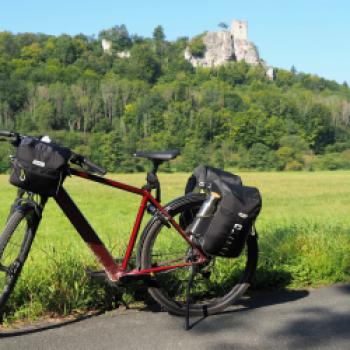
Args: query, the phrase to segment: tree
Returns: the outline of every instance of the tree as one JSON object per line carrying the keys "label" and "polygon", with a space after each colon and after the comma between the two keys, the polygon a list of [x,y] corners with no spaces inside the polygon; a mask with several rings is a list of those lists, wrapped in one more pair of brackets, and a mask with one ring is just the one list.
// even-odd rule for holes
{"label": "tree", "polygon": [[129,60],[127,70],[126,72],[129,77],[133,79],[138,79],[146,81],[150,83],[155,83],[161,72],[160,64],[151,48],[149,44],[143,43],[134,46],[131,51],[131,57]]}
{"label": "tree", "polygon": [[52,117],[54,113],[54,108],[52,104],[48,101],[43,100],[38,103],[36,110],[37,121],[38,125],[41,130],[48,130],[52,129],[53,123],[53,119]]}
{"label": "tree", "polygon": [[290,72],[294,75],[298,74],[297,73],[297,70],[295,66],[293,64],[290,70]]}
{"label": "tree", "polygon": [[15,35],[9,32],[0,32],[0,57],[7,59],[13,58],[18,55],[19,51],[19,48],[16,39]]}
{"label": "tree", "polygon": [[182,155],[182,163],[179,170],[186,171],[191,171],[199,164],[204,161],[205,155],[202,151],[204,147],[200,140],[197,139],[193,137],[191,137],[186,140],[184,150],[183,148]]}
{"label": "tree", "polygon": [[39,61],[42,55],[42,50],[39,44],[37,43],[32,43],[31,45],[25,46],[21,49],[21,57],[27,59],[32,59],[36,64]]}
{"label": "tree", "polygon": [[226,30],[230,27],[229,26],[228,24],[224,22],[220,22],[218,25],[218,27],[223,29]]}
{"label": "tree", "polygon": [[163,28],[161,25],[159,25],[154,29],[153,33],[153,37],[154,41],[160,43],[164,41],[165,40],[165,36]]}
{"label": "tree", "polygon": [[123,153],[122,141],[119,133],[115,131],[110,133],[94,133],[91,137],[89,143],[90,153],[92,161],[93,161],[105,168],[109,171],[114,171],[119,170],[120,163],[124,160]]}
{"label": "tree", "polygon": [[9,155],[11,151],[10,146],[8,142],[4,142],[0,143],[0,173],[3,173],[7,171],[10,167],[10,158],[7,156]]}
{"label": "tree", "polygon": [[132,41],[125,25],[123,24],[121,25],[117,25],[111,28],[104,30],[102,30],[99,34],[99,38],[100,40],[105,39],[111,42],[112,42],[112,46],[113,50],[118,51],[123,51],[129,49],[132,45]]}
{"label": "tree", "polygon": [[189,43],[188,47],[190,52],[192,55],[192,56],[200,58],[204,56],[206,48],[206,47],[203,41],[203,35],[199,35],[199,36],[194,37]]}
{"label": "tree", "polygon": [[112,123],[112,121],[116,113],[117,105],[118,91],[119,89],[117,80],[115,75],[111,74],[108,74],[102,81],[100,87],[102,95],[102,99],[104,104],[104,115],[108,118],[110,126]]}
{"label": "tree", "polygon": [[320,104],[314,104],[311,108],[307,113],[305,117],[305,125],[304,125],[306,133],[305,137],[312,149],[317,153],[321,152],[327,144],[331,144],[335,142],[335,131],[334,127],[331,122],[330,113],[328,108]]}
{"label": "tree", "polygon": [[[337,169],[347,166],[339,153],[350,148],[350,90],[347,83],[341,84],[313,75],[297,72],[295,67],[290,70],[277,69],[275,81],[267,81],[263,66],[252,66],[243,61],[231,62],[219,67],[194,67],[183,55],[188,46],[198,56],[205,54],[204,33],[190,40],[185,37],[167,42],[162,26],[155,27],[151,38],[144,38],[136,35],[130,36],[125,26],[119,25],[101,32],[98,39],[81,34],[56,36],[30,33],[20,34],[0,32],[0,128],[38,133],[45,132],[59,137],[60,142],[76,148],[112,170],[131,171],[143,169],[144,163],[130,159],[130,154],[137,149],[181,148],[183,154],[173,163],[176,167],[191,170],[200,161],[220,166],[244,166],[248,168],[283,169],[317,168],[319,160],[334,157]],[[105,55],[100,44],[102,38],[112,41],[113,50],[111,55]],[[120,57],[114,53],[127,50],[131,57]],[[0,164],[0,170],[5,170],[7,162]],[[324,158],[324,153],[332,155]]]}
{"label": "tree", "polygon": [[161,67],[163,66],[163,57],[165,49],[165,35],[162,26],[161,27],[160,25],[156,27],[153,32],[153,38],[155,45],[155,51],[159,58]]}
{"label": "tree", "polygon": [[277,159],[275,154],[265,145],[260,143],[257,143],[252,146],[250,150],[243,150],[242,154],[242,158],[241,165],[246,168],[251,168],[261,170],[272,168],[272,169],[276,168],[277,163]]}
{"label": "tree", "polygon": [[55,43],[55,55],[59,60],[61,63],[66,64],[71,64],[75,62],[78,57],[79,51],[75,45],[71,37],[65,34],[56,38]]}
{"label": "tree", "polygon": [[244,60],[237,62],[232,62],[228,63],[223,66],[219,67],[216,72],[219,79],[224,81],[228,83],[233,86],[235,85],[244,84],[247,80],[247,74],[249,71],[249,66]]}

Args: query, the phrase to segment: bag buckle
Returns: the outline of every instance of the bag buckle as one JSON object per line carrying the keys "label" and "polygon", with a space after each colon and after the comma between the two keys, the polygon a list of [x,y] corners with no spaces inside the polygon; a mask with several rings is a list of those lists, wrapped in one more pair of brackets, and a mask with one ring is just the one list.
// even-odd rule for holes
{"label": "bag buckle", "polygon": [[25,172],[23,168],[20,168],[20,175],[19,177],[20,181],[24,182],[26,178]]}

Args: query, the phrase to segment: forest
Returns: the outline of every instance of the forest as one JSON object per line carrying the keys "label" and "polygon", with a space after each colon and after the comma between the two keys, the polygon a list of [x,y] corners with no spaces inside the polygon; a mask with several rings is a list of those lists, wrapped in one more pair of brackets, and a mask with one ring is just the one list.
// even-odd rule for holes
{"label": "forest", "polygon": [[[55,141],[66,145],[113,172],[131,172],[144,170],[148,162],[131,157],[136,150],[181,149],[181,156],[161,168],[165,171],[191,171],[199,162],[223,168],[255,170],[323,170],[350,169],[350,90],[346,82],[342,84],[309,74],[298,72],[294,66],[289,70],[275,68],[275,80],[269,81],[262,66],[250,66],[244,62],[232,62],[218,68],[194,68],[184,58],[184,50],[189,45],[198,44],[185,37],[168,42],[162,26],[155,27],[151,39],[130,34],[124,25],[117,25],[109,29],[102,30],[97,37],[81,34],[73,36],[64,34],[55,36],[38,33],[20,33],[0,32],[0,129],[13,130],[32,135],[49,135]],[[7,172],[9,168],[9,144],[0,143],[0,172]],[[104,52],[101,45],[102,39],[110,40],[112,46],[110,52]]]}

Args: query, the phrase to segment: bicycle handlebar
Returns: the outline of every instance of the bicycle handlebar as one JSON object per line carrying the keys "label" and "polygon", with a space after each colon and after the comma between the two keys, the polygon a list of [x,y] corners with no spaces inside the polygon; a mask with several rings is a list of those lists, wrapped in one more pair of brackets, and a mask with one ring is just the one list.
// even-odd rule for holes
{"label": "bicycle handlebar", "polygon": [[[95,164],[91,161],[83,156],[71,151],[72,155],[70,161],[75,164],[81,166],[85,165],[91,171],[100,175],[104,175],[108,172],[105,169]],[[25,137],[24,135],[20,135],[19,133],[11,131],[4,130],[0,130],[0,137],[16,138],[12,141],[13,146],[18,146],[19,142],[21,138]]]}
{"label": "bicycle handlebar", "polygon": [[0,131],[0,137],[13,137],[19,134],[16,133],[11,131],[1,130]]}
{"label": "bicycle handlebar", "polygon": [[101,175],[105,175],[107,172],[105,169],[99,166],[83,156],[79,154],[72,152],[72,156],[70,160],[71,162],[80,166],[86,165],[91,171]]}
{"label": "bicycle handlebar", "polygon": [[104,175],[108,172],[105,169],[95,164],[88,159],[86,158],[84,158],[84,164],[89,167],[92,171],[97,173],[101,175]]}

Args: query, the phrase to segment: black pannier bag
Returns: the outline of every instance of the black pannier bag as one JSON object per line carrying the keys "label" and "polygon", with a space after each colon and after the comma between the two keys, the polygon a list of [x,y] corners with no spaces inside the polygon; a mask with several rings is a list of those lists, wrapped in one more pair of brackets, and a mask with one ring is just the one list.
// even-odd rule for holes
{"label": "black pannier bag", "polygon": [[[210,218],[206,218],[207,225],[200,234],[195,238],[197,242],[207,254],[226,257],[238,257],[241,253],[245,245],[246,240],[261,209],[262,203],[261,197],[257,188],[253,187],[243,186],[240,177],[216,168],[201,165],[195,169],[193,174],[189,179],[186,188],[186,193],[190,192],[196,189],[205,188],[213,192],[219,193],[220,199],[217,204],[215,212]],[[189,222],[191,216],[193,220],[196,213],[188,212],[180,219],[184,222]]]}
{"label": "black pannier bag", "polygon": [[69,171],[68,162],[71,156],[71,151],[67,148],[51,142],[45,142],[33,137],[23,137],[18,145],[15,158],[13,162],[13,168],[10,177],[10,183],[27,191],[46,196],[54,196],[58,191]]}
{"label": "black pannier bag", "polygon": [[229,184],[236,185],[242,185],[241,178],[238,176],[220,169],[209,166],[200,165],[194,169],[193,173],[190,178],[189,178],[185,188],[185,194],[193,191],[197,188],[210,186],[216,180],[223,181]]}

